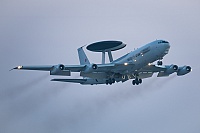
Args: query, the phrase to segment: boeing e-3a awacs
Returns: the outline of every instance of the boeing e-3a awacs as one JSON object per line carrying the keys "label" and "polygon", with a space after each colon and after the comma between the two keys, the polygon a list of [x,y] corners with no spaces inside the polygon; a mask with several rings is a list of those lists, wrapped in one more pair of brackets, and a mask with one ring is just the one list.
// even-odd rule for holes
{"label": "boeing e-3a awacs", "polygon": [[[190,66],[183,66],[179,67],[175,64],[167,65],[162,65],[162,60],[165,55],[169,53],[170,46],[169,42],[164,40],[156,40],[141,47],[115,60],[114,61],[111,52],[112,51],[120,49],[127,45],[120,41],[103,41],[94,43],[86,47],[89,51],[102,52],[102,63],[100,64],[90,63],[82,47],[78,48],[78,53],[79,57],[80,65],[66,65],[60,64],[56,65],[38,66],[18,66],[12,69],[25,70],[33,70],[50,71],[50,75],[71,76],[71,72],[80,72],[80,76],[84,77],[81,79],[53,79],[50,81],[70,82],[74,83],[87,84],[93,85],[94,84],[112,84],[116,82],[124,82],[132,78],[132,85],[138,85],[142,83],[142,79],[152,77],[153,73],[158,73],[157,77],[161,77],[168,76],[171,74],[176,72],[179,77],[188,73],[192,70]],[[105,63],[105,54],[107,51],[110,62],[109,63]],[[157,65],[151,63],[157,61]]]}

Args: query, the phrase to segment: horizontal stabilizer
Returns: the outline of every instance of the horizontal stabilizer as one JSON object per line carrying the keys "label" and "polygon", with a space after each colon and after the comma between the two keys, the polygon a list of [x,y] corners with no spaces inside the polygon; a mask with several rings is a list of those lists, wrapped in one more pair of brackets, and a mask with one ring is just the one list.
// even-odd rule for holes
{"label": "horizontal stabilizer", "polygon": [[86,82],[88,80],[86,79],[53,79],[50,81],[54,81],[67,82],[78,83],[82,84]]}

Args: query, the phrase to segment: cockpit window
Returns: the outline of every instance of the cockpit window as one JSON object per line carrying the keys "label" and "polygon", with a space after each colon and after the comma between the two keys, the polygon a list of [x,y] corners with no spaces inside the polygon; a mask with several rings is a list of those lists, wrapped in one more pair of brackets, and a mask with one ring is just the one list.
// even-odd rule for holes
{"label": "cockpit window", "polygon": [[170,42],[164,41],[159,41],[158,44],[163,43],[168,43]]}
{"label": "cockpit window", "polygon": [[162,43],[169,43],[166,41],[162,41]]}

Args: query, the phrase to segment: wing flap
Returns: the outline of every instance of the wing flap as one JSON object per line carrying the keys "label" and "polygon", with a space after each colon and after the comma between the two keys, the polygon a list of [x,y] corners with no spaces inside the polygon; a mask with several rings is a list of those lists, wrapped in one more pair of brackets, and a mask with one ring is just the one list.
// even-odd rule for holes
{"label": "wing flap", "polygon": [[153,73],[154,72],[146,72],[142,73],[139,73],[139,74],[138,78],[142,79],[152,77]]}
{"label": "wing flap", "polygon": [[157,76],[158,77],[166,77],[170,75],[164,72],[159,72]]}
{"label": "wing flap", "polygon": [[[60,68],[56,66],[60,66],[58,65],[45,65],[43,66],[18,66],[10,70],[16,69],[21,70],[33,70],[46,71],[50,71],[55,67]],[[85,65],[65,65],[64,68],[64,70],[69,70],[73,72],[79,72],[84,70],[85,69]]]}
{"label": "wing flap", "polygon": [[164,66],[152,65],[148,65],[144,67],[140,70],[138,71],[141,72],[159,72],[167,70],[166,69],[166,67]]}

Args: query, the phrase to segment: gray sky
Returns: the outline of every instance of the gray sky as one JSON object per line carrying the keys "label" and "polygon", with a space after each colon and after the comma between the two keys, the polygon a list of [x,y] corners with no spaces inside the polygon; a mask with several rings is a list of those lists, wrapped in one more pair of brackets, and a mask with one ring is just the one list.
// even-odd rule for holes
{"label": "gray sky", "polygon": [[[199,50],[200,34],[200,4],[199,0],[165,0],[155,1],[143,0],[139,1],[127,0],[120,1],[106,0],[61,1],[21,0],[2,0],[0,3],[0,55],[1,67],[0,71],[1,75],[0,86],[0,132],[5,133],[15,132],[16,133],[45,133],[49,132],[70,133],[88,132],[97,133],[108,132],[147,133],[175,133],[179,132],[184,133],[200,133],[200,95],[199,84],[200,65],[199,60],[200,54]],[[191,65],[193,69],[192,73],[185,76],[179,77],[172,75],[167,78],[156,78],[156,75],[149,79],[145,79],[143,84],[139,86],[132,86],[131,81],[123,83],[118,83],[111,86],[102,85],[94,86],[84,86],[77,84],[60,83],[50,82],[51,76],[46,72],[18,71],[13,71],[9,72],[8,70],[18,65],[41,65],[51,64],[53,65],[61,63],[68,64],[78,64],[77,48],[83,45],[102,40],[120,40],[127,44],[125,49],[113,53],[116,58],[142,45],[155,40],[156,39],[164,39],[169,41],[171,45],[170,53],[163,60],[164,64]],[[85,51],[91,62],[98,63],[101,61],[101,54]],[[77,79],[77,73],[72,76]]]}

